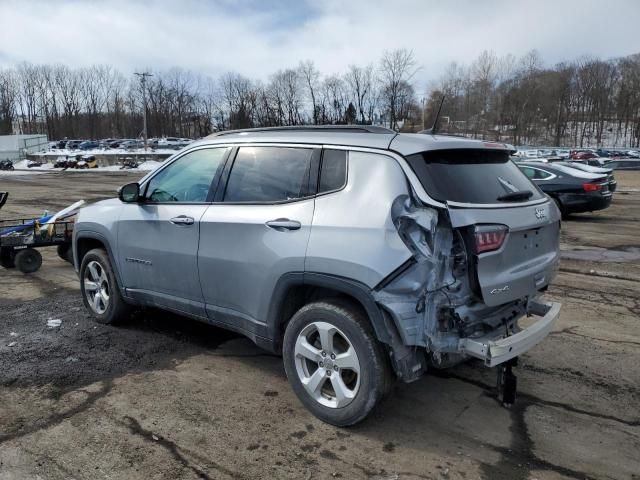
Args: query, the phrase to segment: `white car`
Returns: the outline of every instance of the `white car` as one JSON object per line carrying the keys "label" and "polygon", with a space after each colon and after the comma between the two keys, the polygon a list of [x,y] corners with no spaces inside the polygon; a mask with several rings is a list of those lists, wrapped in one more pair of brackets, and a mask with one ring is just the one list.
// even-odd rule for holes
{"label": "white car", "polygon": [[168,147],[169,148],[183,147],[192,142],[192,140],[190,139],[175,137],[166,137],[164,138],[158,139],[157,144],[158,148]]}

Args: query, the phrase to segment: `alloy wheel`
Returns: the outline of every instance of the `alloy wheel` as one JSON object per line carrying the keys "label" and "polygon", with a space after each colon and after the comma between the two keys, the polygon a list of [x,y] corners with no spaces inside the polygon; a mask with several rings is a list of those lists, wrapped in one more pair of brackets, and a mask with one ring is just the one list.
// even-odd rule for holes
{"label": "alloy wheel", "polygon": [[109,306],[110,290],[109,281],[105,270],[99,262],[92,260],[87,265],[84,271],[83,282],[85,294],[91,309],[98,314],[104,314]]}
{"label": "alloy wheel", "polygon": [[352,402],[358,391],[360,384],[360,363],[354,347],[346,335],[332,324],[325,322],[312,322],[301,331],[296,340],[294,353],[296,369],[300,381],[310,396],[319,403],[330,408],[342,408]]}

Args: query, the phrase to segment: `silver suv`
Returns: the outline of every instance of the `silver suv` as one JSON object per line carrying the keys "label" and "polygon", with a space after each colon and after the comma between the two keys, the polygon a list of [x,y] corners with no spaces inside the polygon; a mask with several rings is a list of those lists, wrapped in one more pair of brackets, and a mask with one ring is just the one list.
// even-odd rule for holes
{"label": "silver suv", "polygon": [[[133,306],[156,306],[246,335],[262,348],[282,354],[287,377],[301,402],[319,418],[334,425],[351,425],[365,418],[397,378],[410,383],[430,368],[445,368],[475,356],[488,366],[507,365],[550,333],[558,315],[560,305],[542,303],[539,298],[556,272],[559,255],[559,212],[555,206],[509,159],[510,145],[437,135],[401,134],[378,127],[305,127],[246,130],[217,134],[192,144],[139,181],[120,188],[119,198],[98,202],[81,210],[74,230],[74,255],[85,305],[99,323],[125,322]],[[526,328],[518,325],[523,317],[533,317]]]}

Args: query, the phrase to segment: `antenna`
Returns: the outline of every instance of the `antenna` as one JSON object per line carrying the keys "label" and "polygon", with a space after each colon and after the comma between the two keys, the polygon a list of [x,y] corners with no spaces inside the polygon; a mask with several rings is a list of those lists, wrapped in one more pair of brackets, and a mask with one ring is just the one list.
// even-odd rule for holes
{"label": "antenna", "polygon": [[443,104],[446,97],[447,96],[443,94],[433,125],[430,132],[432,135],[436,134],[437,130],[438,122]]}

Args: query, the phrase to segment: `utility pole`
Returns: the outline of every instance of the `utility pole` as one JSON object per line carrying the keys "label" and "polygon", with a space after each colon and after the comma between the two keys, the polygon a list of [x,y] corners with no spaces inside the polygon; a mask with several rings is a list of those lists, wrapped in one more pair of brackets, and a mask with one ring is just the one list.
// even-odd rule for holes
{"label": "utility pole", "polygon": [[140,73],[134,72],[140,79],[141,86],[143,95],[143,133],[144,147],[145,153],[147,150],[147,128],[146,105],[147,105],[146,100],[146,78],[152,76],[152,74],[145,72]]}
{"label": "utility pole", "polygon": [[422,130],[425,130],[425,97],[422,97],[421,101],[422,105]]}

